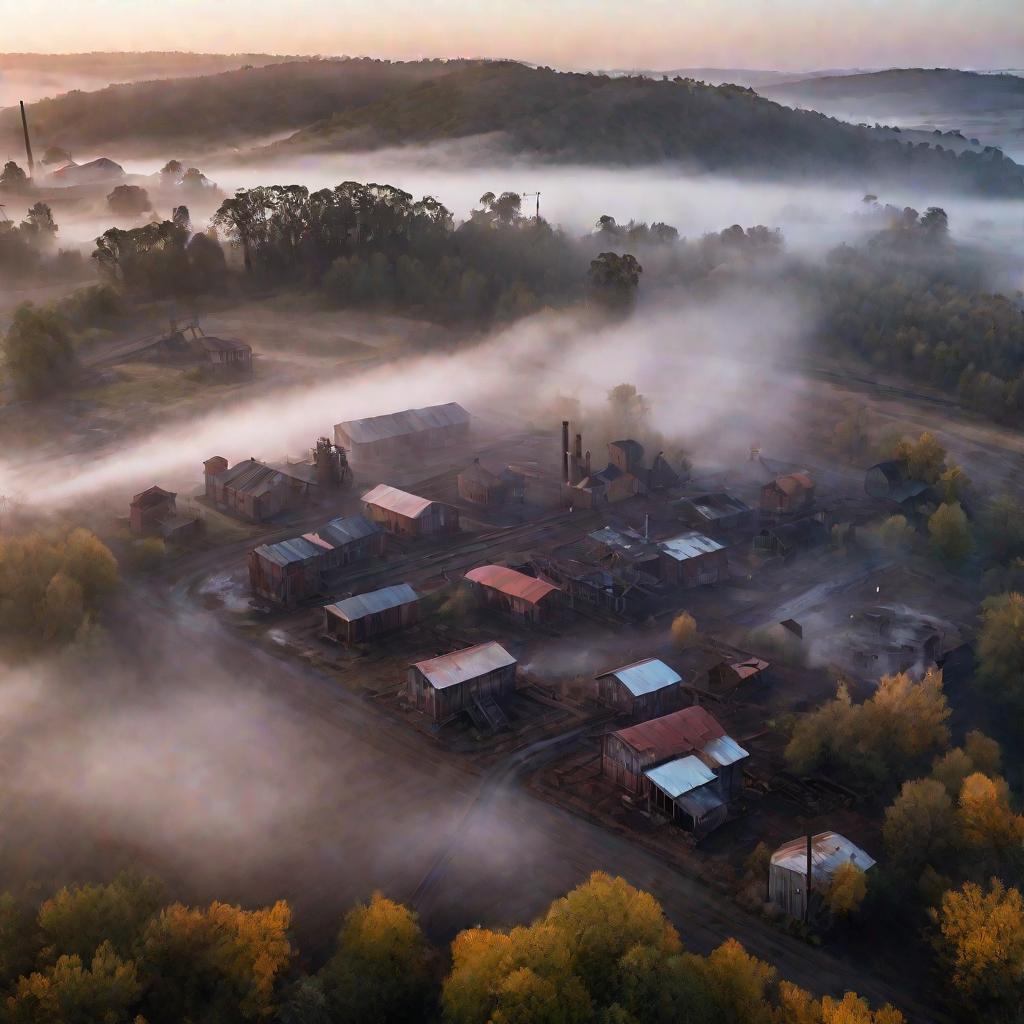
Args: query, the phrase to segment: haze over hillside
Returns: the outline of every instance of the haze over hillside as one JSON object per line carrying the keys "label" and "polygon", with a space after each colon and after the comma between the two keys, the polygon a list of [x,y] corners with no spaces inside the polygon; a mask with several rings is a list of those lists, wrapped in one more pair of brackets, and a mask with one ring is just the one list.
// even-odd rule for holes
{"label": "haze over hillside", "polygon": [[960,130],[966,137],[976,137],[984,144],[1001,146],[1012,158],[1024,157],[1024,78],[1014,74],[998,73],[990,74],[950,69],[896,69],[872,73],[810,78],[803,80],[754,86],[760,94],[788,105],[815,110],[847,120],[889,123],[907,127],[921,127],[945,131]]}

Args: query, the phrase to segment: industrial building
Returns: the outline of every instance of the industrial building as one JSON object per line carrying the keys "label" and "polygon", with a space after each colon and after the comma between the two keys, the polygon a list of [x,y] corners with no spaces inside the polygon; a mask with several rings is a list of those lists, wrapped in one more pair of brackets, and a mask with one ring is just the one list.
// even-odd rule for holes
{"label": "industrial building", "polygon": [[508,567],[496,565],[485,565],[466,572],[465,578],[473,587],[484,605],[529,623],[538,624],[550,623],[558,618],[563,608],[564,597],[561,590],[556,586]]}
{"label": "industrial building", "polygon": [[491,641],[412,665],[408,670],[407,693],[409,701],[438,725],[449,722],[463,712],[468,712],[475,721],[481,720],[493,727],[504,718],[499,702],[515,693],[517,662],[498,642]]}
{"label": "industrial building", "polygon": [[457,483],[459,496],[466,501],[486,507],[496,507],[511,502],[521,502],[525,500],[525,489],[526,479],[524,475],[507,466],[499,473],[493,472],[483,465],[478,458],[471,465],[458,474]]}
{"label": "industrial building", "polygon": [[666,583],[687,588],[716,583],[728,577],[728,557],[725,547],[719,542],[696,531],[690,531],[659,543],[658,547],[660,552],[659,571],[661,579]]}
{"label": "industrial building", "polygon": [[129,512],[129,524],[131,532],[138,536],[155,536],[171,542],[183,543],[197,536],[202,531],[202,521],[196,516],[178,513],[176,505],[176,493],[167,491],[155,485],[133,496]]}
{"label": "industrial building", "polygon": [[334,427],[336,443],[346,449],[354,463],[379,462],[393,462],[414,457],[432,449],[448,447],[466,438],[470,429],[470,415],[461,405],[452,403],[410,410],[338,423]]}
{"label": "industrial building", "polygon": [[840,834],[831,831],[795,839],[779,847],[771,856],[769,871],[769,899],[793,918],[807,920],[813,909],[814,899],[808,900],[808,894],[822,893],[829,887],[837,869],[844,864],[851,863],[862,871],[869,871],[877,863],[867,853]]}
{"label": "industrial building", "polygon": [[364,594],[351,597],[323,608],[324,615],[323,630],[326,637],[349,643],[360,643],[414,625],[419,619],[419,596],[408,583],[402,583]]}
{"label": "industrial building", "polygon": [[456,533],[459,529],[459,515],[458,510],[446,504],[417,496],[386,484],[379,484],[361,497],[366,517],[382,526],[389,532],[399,536],[421,537]]}
{"label": "industrial building", "polygon": [[696,529],[718,535],[750,529],[754,524],[754,513],[743,501],[726,492],[715,492],[682,499],[674,503],[684,522]]}
{"label": "industrial building", "polygon": [[660,552],[659,547],[642,534],[633,528],[606,526],[588,535],[588,540],[593,542],[599,560],[622,565],[647,573],[657,579],[660,574]]}
{"label": "industrial building", "polygon": [[729,801],[742,790],[742,762],[749,754],[726,734],[719,722],[704,707],[694,706],[605,735],[602,752],[602,773],[633,796],[647,799],[649,807],[698,833],[707,832],[726,819]]}
{"label": "industrial building", "polygon": [[312,500],[345,486],[352,480],[344,451],[334,445],[326,438],[320,438],[311,452],[311,461],[274,467],[251,458],[230,466],[223,456],[214,456],[204,462],[205,495],[208,501],[240,517],[256,523],[265,522],[286,511],[304,506]]}
{"label": "industrial building", "polygon": [[781,475],[761,487],[760,498],[760,507],[762,512],[768,514],[791,514],[805,511],[813,507],[815,496],[815,485],[810,475],[804,472]]}
{"label": "industrial building", "polygon": [[597,677],[598,699],[603,703],[640,721],[661,716],[679,708],[682,697],[682,677],[662,661],[654,658],[649,658],[612,670]]}
{"label": "industrial building", "polygon": [[383,554],[386,534],[380,527],[360,515],[333,519],[318,530],[276,543],[260,545],[249,553],[248,562],[251,589],[254,594],[283,607],[292,607],[326,591],[326,575],[349,564]]}

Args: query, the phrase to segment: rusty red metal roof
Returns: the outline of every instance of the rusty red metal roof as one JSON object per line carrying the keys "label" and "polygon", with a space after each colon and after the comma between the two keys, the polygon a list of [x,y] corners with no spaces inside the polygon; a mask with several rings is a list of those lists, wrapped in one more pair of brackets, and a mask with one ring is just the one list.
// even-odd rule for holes
{"label": "rusty red metal roof", "polygon": [[510,568],[496,565],[485,565],[466,572],[465,579],[499,591],[509,596],[519,598],[535,605],[553,592],[560,591],[558,587],[539,579],[529,576]]}
{"label": "rusty red metal roof", "polygon": [[726,730],[704,707],[694,706],[617,731],[614,735],[621,741],[639,752],[650,752],[657,762],[681,756],[702,749],[709,741],[723,737]]}
{"label": "rusty red metal roof", "polygon": [[774,486],[780,490],[787,494],[792,494],[802,490],[811,490],[814,486],[812,479],[807,473],[800,472],[781,476],[774,481]]}

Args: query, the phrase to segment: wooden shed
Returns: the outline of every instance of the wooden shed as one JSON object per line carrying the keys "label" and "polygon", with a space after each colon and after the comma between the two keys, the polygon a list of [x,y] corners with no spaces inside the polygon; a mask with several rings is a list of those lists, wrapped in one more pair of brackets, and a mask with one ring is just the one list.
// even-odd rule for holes
{"label": "wooden shed", "polygon": [[725,736],[725,730],[707,710],[700,706],[694,706],[605,735],[603,739],[602,762],[602,773],[633,795],[646,794],[647,781],[643,773],[647,769],[701,750],[712,740]]}
{"label": "wooden shed", "polygon": [[780,475],[762,487],[760,495],[760,507],[762,512],[773,514],[787,514],[807,510],[813,505],[815,496],[815,485],[810,475],[805,472]]}
{"label": "wooden shed", "polygon": [[249,552],[248,560],[250,586],[254,594],[284,607],[292,607],[304,600],[324,592],[327,588],[325,578],[328,573],[358,561],[383,554],[386,534],[379,526],[358,515],[333,519],[318,530],[277,543],[261,545]]}
{"label": "wooden shed", "polygon": [[557,619],[564,606],[564,595],[557,586],[507,567],[495,565],[485,565],[469,571],[465,577],[473,586],[484,605],[530,623],[548,623]]}
{"label": "wooden shed", "polygon": [[348,643],[362,642],[415,624],[419,619],[419,597],[409,584],[402,583],[375,591],[352,597],[324,607],[324,635]]}
{"label": "wooden shed", "polygon": [[130,506],[130,531],[139,536],[160,534],[160,525],[163,520],[176,514],[176,493],[167,491],[155,485],[133,496]]}
{"label": "wooden shed", "polygon": [[603,703],[639,720],[659,717],[679,708],[682,696],[682,677],[674,670],[659,659],[649,658],[612,670],[597,677],[598,699]]}
{"label": "wooden shed", "polygon": [[794,918],[806,919],[814,904],[808,905],[808,893],[819,893],[827,889],[838,867],[845,863],[852,863],[864,872],[869,870],[877,863],[868,854],[840,834],[831,831],[795,839],[778,848],[771,856],[769,871],[769,899]]}
{"label": "wooden shed", "polygon": [[696,531],[690,531],[659,543],[659,570],[662,580],[670,584],[687,588],[716,583],[728,576],[728,557],[725,547],[719,542]]}
{"label": "wooden shed", "polygon": [[699,836],[703,836],[724,823],[728,815],[728,801],[718,790],[716,773],[697,755],[687,755],[646,771],[648,808],[681,825]]}
{"label": "wooden shed", "polygon": [[420,497],[386,484],[380,484],[362,496],[362,501],[367,518],[377,523],[393,534],[416,537],[452,534],[459,531],[459,515],[458,510],[444,503]]}
{"label": "wooden shed", "polygon": [[768,662],[753,656],[747,656],[723,660],[708,670],[708,687],[712,692],[727,693],[744,684],[765,684],[769,678],[770,666]]}
{"label": "wooden shed", "polygon": [[498,702],[514,693],[516,685],[517,661],[497,642],[491,641],[411,665],[408,671],[407,694],[409,701],[438,725],[451,721],[462,712],[480,707],[485,713],[490,702]]}

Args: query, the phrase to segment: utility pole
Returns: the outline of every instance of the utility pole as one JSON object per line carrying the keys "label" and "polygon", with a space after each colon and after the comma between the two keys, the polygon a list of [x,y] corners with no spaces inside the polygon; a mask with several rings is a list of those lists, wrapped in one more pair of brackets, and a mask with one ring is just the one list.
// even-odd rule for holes
{"label": "utility pole", "polygon": [[527,193],[522,193],[520,197],[524,198],[535,197],[536,201],[536,208],[535,217],[538,223],[540,219],[539,210],[539,202],[541,193],[539,192]]}
{"label": "utility pole", "polygon": [[25,146],[28,166],[28,175],[30,178],[34,177],[34,162],[31,145],[27,120],[27,116],[24,101],[19,101],[24,137]]}

